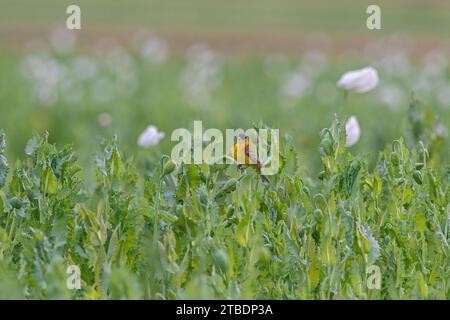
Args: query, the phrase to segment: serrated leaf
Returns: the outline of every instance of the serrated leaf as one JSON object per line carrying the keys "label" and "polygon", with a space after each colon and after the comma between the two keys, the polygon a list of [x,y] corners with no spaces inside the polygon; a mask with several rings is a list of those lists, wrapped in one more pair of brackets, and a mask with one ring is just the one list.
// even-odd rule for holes
{"label": "serrated leaf", "polygon": [[32,156],[38,147],[40,142],[40,137],[37,135],[30,139],[29,139],[26,145],[25,149],[25,153],[30,156]]}
{"label": "serrated leaf", "polygon": [[368,264],[370,265],[374,264],[376,260],[380,257],[381,254],[379,245],[377,241],[373,236],[369,225],[361,225],[359,221],[357,221],[357,228],[359,232],[362,236],[363,246],[364,251],[369,254]]}

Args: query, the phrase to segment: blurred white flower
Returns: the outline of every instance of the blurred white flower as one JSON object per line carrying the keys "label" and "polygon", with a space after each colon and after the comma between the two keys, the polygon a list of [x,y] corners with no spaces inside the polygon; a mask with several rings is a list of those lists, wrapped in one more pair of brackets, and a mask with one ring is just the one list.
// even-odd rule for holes
{"label": "blurred white flower", "polygon": [[345,90],[354,91],[360,93],[364,93],[369,91],[373,89],[378,85],[379,81],[378,72],[372,67],[367,67],[362,69],[350,71],[341,76],[341,77],[337,83],[337,87],[341,88]]}
{"label": "blurred white flower", "polygon": [[439,76],[443,74],[448,65],[448,57],[446,51],[442,49],[434,49],[434,50],[427,52],[423,58],[423,64],[424,70],[427,74],[432,75]]}
{"label": "blurred white flower", "polygon": [[378,93],[378,100],[383,104],[391,108],[399,108],[406,102],[406,98],[401,88],[394,84],[388,84],[380,86],[380,89]]}
{"label": "blurred white flower", "polygon": [[327,54],[319,50],[310,50],[304,53],[300,70],[301,71],[308,76],[313,78],[321,74],[325,70],[328,65],[328,58]]}
{"label": "blurred white flower", "polygon": [[23,76],[29,81],[33,97],[37,100],[38,103],[45,105],[50,105],[56,102],[58,99],[59,92],[58,91],[61,80],[65,78],[67,74],[67,69],[54,58],[46,54],[41,55],[37,54],[32,54],[27,56],[26,56],[21,65],[21,71]]}
{"label": "blurred white flower", "polygon": [[205,107],[209,105],[213,91],[219,86],[222,80],[221,73],[222,63],[220,58],[207,45],[197,44],[188,49],[187,56],[187,64],[182,73],[181,78],[181,84],[184,90],[186,98],[192,106]]}
{"label": "blurred white flower", "polygon": [[102,127],[107,127],[111,125],[112,123],[112,118],[110,114],[106,112],[102,112],[104,113],[100,113],[97,117],[97,120],[98,124]]}
{"label": "blurred white flower", "polygon": [[56,52],[61,53],[67,53],[72,52],[76,44],[77,40],[75,32],[71,30],[69,30],[65,27],[58,27],[51,32],[50,39],[50,43],[52,47]]}
{"label": "blurred white flower", "polygon": [[411,63],[409,54],[403,50],[389,50],[389,52],[385,52],[384,55],[377,59],[377,64],[376,66],[386,74],[392,77],[401,78],[410,76],[412,71],[413,71],[413,67]]}
{"label": "blurred white flower", "polygon": [[156,145],[160,142],[160,140],[164,138],[165,134],[164,132],[160,132],[155,126],[151,125],[149,125],[140,135],[138,139],[138,145],[142,147],[148,147]]}
{"label": "blurred white flower", "polygon": [[135,61],[130,53],[126,49],[119,46],[114,46],[116,47],[111,48],[103,55],[102,59],[106,66],[114,75],[119,76],[122,74],[127,74],[136,72],[137,68]]}
{"label": "blurred white flower", "polygon": [[282,85],[281,89],[281,93],[283,97],[290,98],[301,98],[308,93],[311,86],[311,82],[309,78],[303,74],[299,72],[294,72],[289,74],[288,74],[285,80]]}
{"label": "blurred white flower", "polygon": [[162,63],[166,60],[168,53],[168,48],[166,42],[165,42],[156,36],[151,36],[145,41],[140,50],[141,55],[151,63],[158,64]]}
{"label": "blurred white flower", "polygon": [[355,116],[351,116],[347,121],[345,125],[346,135],[346,140],[345,147],[350,147],[357,143],[359,139],[361,134],[361,130],[358,122]]}
{"label": "blurred white flower", "polygon": [[81,80],[85,80],[92,79],[97,75],[98,67],[96,61],[92,58],[88,56],[76,56],[72,62],[72,66],[71,67],[73,75],[77,78]]}

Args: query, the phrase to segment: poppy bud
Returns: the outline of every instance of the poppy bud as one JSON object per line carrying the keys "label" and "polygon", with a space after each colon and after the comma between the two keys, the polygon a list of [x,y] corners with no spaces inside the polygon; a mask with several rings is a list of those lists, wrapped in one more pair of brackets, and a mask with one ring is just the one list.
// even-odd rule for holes
{"label": "poppy bud", "polygon": [[237,179],[233,179],[235,178],[229,180],[222,186],[224,187],[220,188],[216,195],[216,197],[219,197],[231,192],[235,190],[237,183]]}
{"label": "poppy bud", "polygon": [[416,182],[417,183],[421,185],[423,181],[421,172],[416,170],[415,172],[414,170],[413,177]]}
{"label": "poppy bud", "polygon": [[322,153],[325,155],[329,156],[332,155],[333,151],[333,144],[330,138],[328,137],[326,137],[322,140],[321,145]]}
{"label": "poppy bud", "polygon": [[172,160],[168,160],[164,166],[162,176],[168,175],[172,173],[175,170],[176,166],[175,162]]}
{"label": "poppy bud", "polygon": [[17,197],[14,197],[9,200],[10,205],[15,209],[18,209],[22,208],[23,204],[22,200],[21,199]]}
{"label": "poppy bud", "polygon": [[424,164],[425,163],[420,162],[415,164],[415,169],[417,170],[421,170],[423,168]]}

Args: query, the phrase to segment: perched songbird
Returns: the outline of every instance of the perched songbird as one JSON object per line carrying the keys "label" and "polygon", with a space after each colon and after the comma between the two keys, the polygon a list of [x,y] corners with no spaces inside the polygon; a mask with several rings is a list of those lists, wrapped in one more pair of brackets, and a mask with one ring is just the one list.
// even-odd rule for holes
{"label": "perched songbird", "polygon": [[260,174],[261,178],[264,182],[269,182],[266,176],[262,175],[261,170],[262,166],[257,154],[256,146],[251,144],[249,137],[241,133],[237,138],[237,142],[233,145],[233,149],[232,151],[233,155],[233,159],[238,162],[238,166],[240,169],[244,167],[252,167]]}

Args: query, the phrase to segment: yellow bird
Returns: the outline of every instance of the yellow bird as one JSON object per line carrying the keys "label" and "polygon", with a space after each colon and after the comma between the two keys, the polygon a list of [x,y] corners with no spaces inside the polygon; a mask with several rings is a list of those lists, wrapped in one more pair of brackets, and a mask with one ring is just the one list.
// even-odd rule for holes
{"label": "yellow bird", "polygon": [[240,169],[245,166],[254,168],[260,175],[262,180],[265,182],[269,182],[266,176],[262,175],[261,170],[262,166],[260,161],[258,158],[256,150],[256,146],[252,145],[251,144],[249,137],[243,134],[239,134],[237,138],[237,142],[233,146],[233,159],[239,163],[238,166]]}

